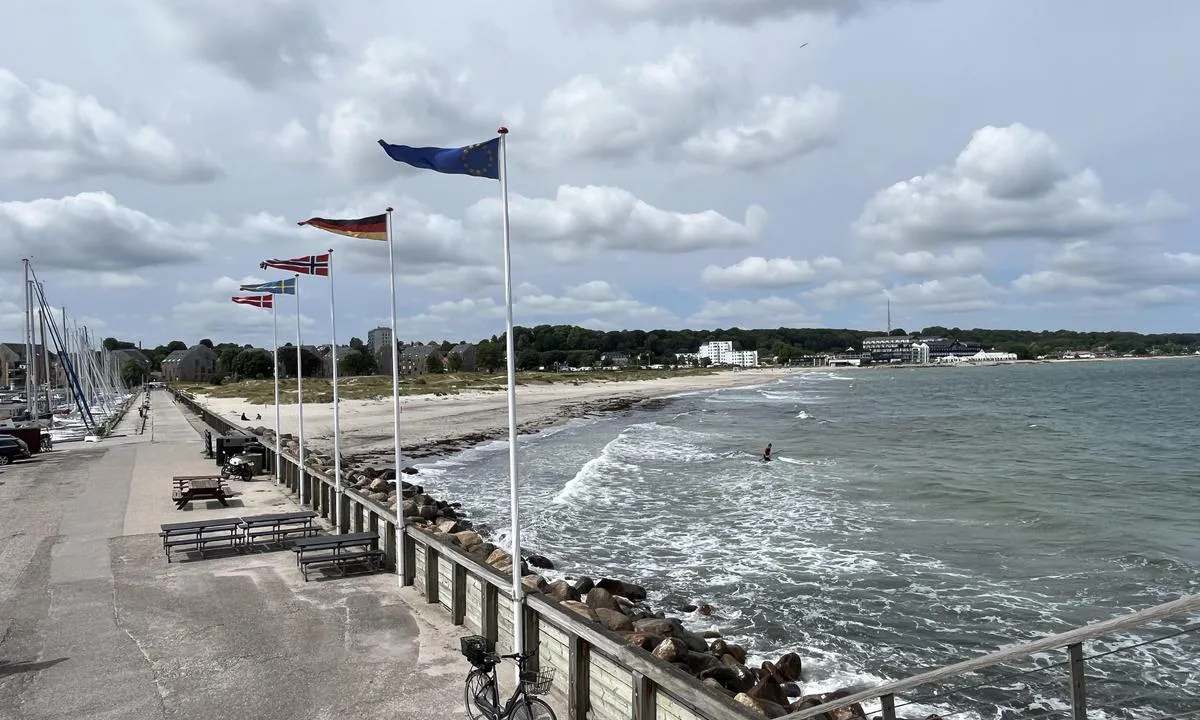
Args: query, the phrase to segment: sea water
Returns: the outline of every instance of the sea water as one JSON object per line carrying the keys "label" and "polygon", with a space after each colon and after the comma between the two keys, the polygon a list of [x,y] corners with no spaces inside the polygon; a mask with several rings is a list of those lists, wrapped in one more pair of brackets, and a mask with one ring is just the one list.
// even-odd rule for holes
{"label": "sea water", "polygon": [[[711,618],[676,612],[696,629],[717,629],[762,661],[792,650],[804,657],[806,692],[867,687],[1200,591],[1200,488],[1196,422],[1200,399],[1200,358],[956,368],[884,368],[800,373],[765,385],[683,394],[627,412],[575,423],[520,440],[522,544],[553,559],[560,574],[622,577],[646,585],[652,601],[669,612],[687,604],[709,603],[717,610]],[[1090,662],[1090,709],[1096,718],[1156,717],[1200,708],[1200,631]],[[900,715],[966,710],[956,718],[1065,717],[1065,669],[1005,680],[1000,675],[1066,659],[1052,652],[1030,662],[958,680],[960,686],[988,680],[986,687],[905,707]],[[498,441],[422,467],[422,482],[434,493],[462,502],[471,516],[504,532],[510,519],[506,445]],[[1088,655],[1153,637],[1200,620],[1193,616],[1085,646]],[[774,443],[775,462],[760,461],[766,443]]]}

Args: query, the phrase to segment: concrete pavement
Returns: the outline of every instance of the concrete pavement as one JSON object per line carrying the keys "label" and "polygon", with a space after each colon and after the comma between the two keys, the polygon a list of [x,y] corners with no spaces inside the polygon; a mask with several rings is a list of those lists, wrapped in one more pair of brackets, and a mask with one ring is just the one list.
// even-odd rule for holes
{"label": "concrete pavement", "polygon": [[34,460],[8,466],[0,475],[0,717],[16,720],[182,718],[441,718],[462,716],[462,682],[469,667],[456,650],[461,632],[409,590],[398,591],[394,574],[304,582],[289,551],[279,551],[166,563],[157,534],[161,522],[296,509],[294,504],[268,480],[232,483],[238,493],[227,508],[212,500],[180,512],[169,499],[171,475],[213,473],[215,465],[201,456],[202,439],[167,393],[155,391],[147,432],[134,434],[135,413],[101,444],[70,444]]}

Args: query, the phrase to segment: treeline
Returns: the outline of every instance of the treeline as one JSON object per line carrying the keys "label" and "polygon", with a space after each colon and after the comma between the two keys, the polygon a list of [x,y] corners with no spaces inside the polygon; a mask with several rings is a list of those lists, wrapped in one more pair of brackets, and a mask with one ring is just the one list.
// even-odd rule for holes
{"label": "treeline", "polygon": [[[688,330],[641,330],[599,331],[571,325],[541,325],[530,328],[517,326],[514,335],[518,368],[531,369],[562,363],[575,367],[600,365],[604,353],[624,353],[634,365],[673,364],[677,353],[695,353],[701,344],[713,340],[731,340],[737,350],[757,350],[764,361],[776,356],[782,361],[803,355],[860,351],[864,337],[878,336],[881,332],[845,329],[807,328]],[[1023,359],[1072,351],[1089,351],[1102,348],[1115,354],[1186,353],[1200,349],[1200,333],[1079,332],[1066,330],[1043,331],[968,329],[933,326],[922,329],[918,334],[980,343],[984,348],[1015,353]],[[218,356],[218,372],[224,374],[251,377],[270,375],[270,356],[249,346],[232,343],[215,344],[208,338],[199,342],[214,349]],[[354,351],[342,360],[338,370],[360,376],[377,372],[376,362],[357,337],[349,342]],[[505,345],[503,334],[476,343],[478,368],[493,371],[502,367]],[[144,351],[155,370],[161,369],[161,361],[173,351],[189,347],[183,341],[175,341]],[[321,359],[305,349],[302,362],[304,375],[320,373]],[[295,373],[295,353],[291,352],[280,354],[281,368],[290,375]],[[109,350],[136,347],[132,344],[107,337],[103,342]],[[445,353],[456,343],[441,341],[441,349]],[[908,335],[904,329],[895,329],[893,335]]]}

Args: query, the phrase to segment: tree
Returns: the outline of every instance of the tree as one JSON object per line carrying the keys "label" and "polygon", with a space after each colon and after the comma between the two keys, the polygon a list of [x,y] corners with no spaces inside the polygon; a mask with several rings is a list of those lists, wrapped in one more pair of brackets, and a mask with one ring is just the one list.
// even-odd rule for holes
{"label": "tree", "polygon": [[448,355],[447,360],[447,367],[450,372],[454,373],[461,372],[463,365],[463,360],[459,353],[453,352]]}
{"label": "tree", "polygon": [[217,375],[242,375],[236,368],[235,364],[238,357],[243,351],[235,347],[226,347],[219,352],[217,358]]}
{"label": "tree", "polygon": [[200,340],[198,344],[212,349],[214,345],[211,339],[206,338]]}
{"label": "tree", "polygon": [[355,350],[362,351],[364,347],[364,342],[360,338],[356,337],[352,337],[349,342],[349,347]]}
{"label": "tree", "polygon": [[255,379],[262,379],[273,377],[272,354],[266,350],[250,348],[237,352],[231,363],[231,371],[240,378]]}
{"label": "tree", "polygon": [[889,336],[908,336],[908,333],[904,329],[900,328],[895,328],[890,332]]}
{"label": "tree", "polygon": [[121,349],[133,349],[137,347],[134,342],[120,341],[113,337],[109,337],[102,340],[103,347],[110,352]]}
{"label": "tree", "polygon": [[130,388],[134,388],[144,384],[146,376],[145,369],[135,360],[129,359],[122,365],[121,372],[121,378],[125,385]]}
{"label": "tree", "polygon": [[435,352],[432,352],[428,354],[426,362],[428,373],[439,373],[443,372],[444,368],[441,357]]}
{"label": "tree", "polygon": [[374,356],[364,350],[360,349],[346,354],[341,360],[339,366],[339,370],[346,375],[361,376],[377,374],[378,369],[377,362]]}
{"label": "tree", "polygon": [[517,367],[522,370],[537,370],[541,364],[541,356],[534,348],[527,348],[517,353],[516,363]]}
{"label": "tree", "polygon": [[[303,375],[307,377],[320,376],[323,369],[322,359],[308,349],[301,349]],[[296,373],[296,357],[295,348],[291,347],[288,351],[279,352],[279,358],[281,374],[294,377]]]}
{"label": "tree", "polygon": [[166,350],[167,354],[179,350],[184,350],[188,349],[187,344],[178,340],[174,340],[169,342],[166,346]]}
{"label": "tree", "polygon": [[483,341],[478,344],[476,352],[476,362],[477,368],[484,370],[489,373],[494,373],[498,367],[502,364],[503,360],[499,342],[494,339],[487,341]]}

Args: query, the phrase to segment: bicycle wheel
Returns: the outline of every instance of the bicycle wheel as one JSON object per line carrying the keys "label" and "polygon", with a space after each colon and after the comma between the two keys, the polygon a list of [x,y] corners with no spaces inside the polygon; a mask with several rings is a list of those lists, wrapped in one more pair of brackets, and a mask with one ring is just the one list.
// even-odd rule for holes
{"label": "bicycle wheel", "polygon": [[510,720],[557,720],[556,716],[548,704],[540,699],[527,697],[525,703],[517,705],[513,710],[510,716]]}
{"label": "bicycle wheel", "polygon": [[468,674],[465,684],[464,696],[468,717],[472,720],[486,720],[489,716],[486,710],[477,703],[477,698],[482,694],[486,694],[490,704],[490,691],[488,687],[490,680],[488,674],[481,669],[475,668]]}

